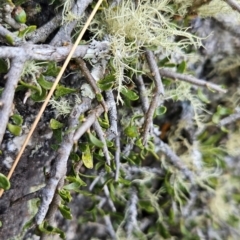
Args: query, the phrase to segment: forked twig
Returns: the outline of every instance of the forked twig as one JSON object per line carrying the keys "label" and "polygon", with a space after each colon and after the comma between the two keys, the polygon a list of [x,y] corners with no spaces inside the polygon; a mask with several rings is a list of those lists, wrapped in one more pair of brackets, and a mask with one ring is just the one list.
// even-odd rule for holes
{"label": "forked twig", "polygon": [[[37,115],[35,120],[23,144],[12,166],[8,175],[7,176],[7,177],[9,181],[11,177],[23,153],[35,129],[45,109],[48,104],[50,99],[54,92],[62,76],[76,49],[84,34],[93,18],[101,4],[103,0],[98,0],[98,1],[88,19],[79,35],[72,48],[59,73],[52,87],[49,92],[47,97],[40,110],[38,115]],[[4,191],[3,189],[0,189],[0,197],[1,197]]]}

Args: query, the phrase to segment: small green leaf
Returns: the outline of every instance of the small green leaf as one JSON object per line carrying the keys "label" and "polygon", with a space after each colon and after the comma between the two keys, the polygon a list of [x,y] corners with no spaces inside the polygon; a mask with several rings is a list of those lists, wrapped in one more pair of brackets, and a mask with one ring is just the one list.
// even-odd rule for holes
{"label": "small green leaf", "polygon": [[14,41],[13,37],[10,35],[6,35],[5,38],[8,44],[9,42],[10,45],[14,45],[15,44]]}
{"label": "small green leaf", "polygon": [[62,96],[64,96],[71,93],[75,93],[76,91],[76,89],[68,88],[61,85],[58,85],[55,92],[55,97],[58,98]]}
{"label": "small green leaf", "polygon": [[0,59],[0,73],[7,73],[8,69],[8,67],[6,61],[2,59]]}
{"label": "small green leaf", "polygon": [[112,74],[105,77],[105,78],[98,81],[97,83],[100,89],[104,91],[107,90],[111,89],[113,87],[115,80],[115,76]]}
{"label": "small green leaf", "polygon": [[2,93],[4,89],[5,88],[0,88],[0,97]]}
{"label": "small green leaf", "polygon": [[26,13],[20,6],[17,6],[14,10],[13,16],[14,14],[14,19],[19,23],[26,23],[27,18]]}
{"label": "small green leaf", "polygon": [[30,89],[37,92],[39,94],[43,93],[42,92],[42,90],[40,86],[36,86],[32,84],[27,83],[21,80],[18,82],[23,86],[28,89]]}
{"label": "small green leaf", "polygon": [[60,229],[52,226],[50,225],[48,225],[48,224],[45,220],[42,224],[38,225],[38,229],[42,232],[48,234],[55,234],[53,233],[59,234],[60,238],[62,239],[66,239],[65,233]]}
{"label": "small green leaf", "polygon": [[50,90],[53,85],[53,83],[46,80],[45,81],[44,75],[41,74],[39,78],[37,80],[41,87],[47,90]]}
{"label": "small green leaf", "polygon": [[59,205],[59,207],[58,207],[60,211],[64,218],[68,219],[72,219],[72,215],[70,211],[70,208],[65,205],[61,205],[63,204]]}
{"label": "small green leaf", "polygon": [[0,221],[0,229],[2,226],[2,221]]}
{"label": "small green leaf", "polygon": [[93,167],[93,161],[89,146],[88,144],[86,147],[86,149],[82,154],[82,160],[86,168],[92,169]]}
{"label": "small green leaf", "polygon": [[101,93],[97,93],[96,96],[98,102],[102,102],[104,100],[102,94]]}
{"label": "small green leaf", "polygon": [[107,173],[111,173],[112,171],[111,167],[109,165],[105,164],[105,166],[104,166]]}
{"label": "small green leaf", "polygon": [[31,99],[36,102],[41,102],[45,100],[47,96],[47,91],[44,89],[42,89],[42,93],[41,94],[37,92],[31,95]]}
{"label": "small green leaf", "polygon": [[63,189],[68,190],[78,191],[79,189],[79,188],[83,185],[77,182],[73,182],[69,184],[64,186]]}
{"label": "small green leaf", "polygon": [[36,30],[36,26],[34,25],[30,26],[29,26],[23,30],[19,31],[18,36],[18,37],[22,38],[27,34]]}
{"label": "small green leaf", "polygon": [[139,136],[138,130],[137,126],[133,125],[135,126],[128,126],[128,127],[124,129],[124,133],[127,134],[125,135],[131,138],[135,138],[135,137]]}
{"label": "small green leaf", "polygon": [[20,126],[14,125],[10,123],[8,123],[7,127],[8,129],[13,135],[18,136],[22,133],[21,132],[22,128]]}
{"label": "small green leaf", "polygon": [[199,88],[198,91],[198,96],[201,101],[207,104],[211,103],[210,102],[206,95],[203,93],[202,89]]}
{"label": "small green leaf", "polygon": [[0,174],[0,188],[6,190],[8,190],[9,189],[11,185],[10,182],[6,176],[1,173]]}
{"label": "small green leaf", "polygon": [[63,127],[63,123],[60,122],[54,119],[51,119],[50,122],[50,128],[55,130],[58,129],[62,128]]}
{"label": "small green leaf", "polygon": [[49,76],[56,77],[60,71],[61,68],[57,66],[56,62],[55,62],[51,61],[53,62],[48,62],[46,71],[43,73],[45,76]]}
{"label": "small green leaf", "polygon": [[103,148],[104,144],[92,134],[89,132],[88,135],[91,143],[96,146],[100,148]]}
{"label": "small green leaf", "polygon": [[162,106],[158,107],[155,111],[155,115],[158,116],[165,114],[167,109],[165,106]]}
{"label": "small green leaf", "polygon": [[183,61],[177,66],[177,72],[180,73],[184,73],[186,69],[186,63],[187,62]]}
{"label": "small green leaf", "polygon": [[102,127],[106,129],[108,129],[110,126],[108,118],[108,116],[107,112],[104,112],[104,118],[99,117],[98,119],[99,123],[101,126]]}
{"label": "small green leaf", "polygon": [[129,99],[129,100],[134,101],[138,99],[139,97],[135,92],[124,87],[121,89],[121,93]]}
{"label": "small green leaf", "polygon": [[14,124],[19,125],[17,126],[21,126],[23,122],[23,119],[21,115],[15,114],[12,116],[11,117],[12,121],[13,119]]}
{"label": "small green leaf", "polygon": [[70,182],[75,183],[77,183],[79,187],[80,186],[87,186],[87,184],[80,178],[78,174],[74,175],[76,176],[67,176],[66,179],[67,180]]}
{"label": "small green leaf", "polygon": [[69,191],[70,190],[62,189],[58,191],[58,193],[63,200],[63,201],[68,202],[70,202],[72,199],[72,197]]}

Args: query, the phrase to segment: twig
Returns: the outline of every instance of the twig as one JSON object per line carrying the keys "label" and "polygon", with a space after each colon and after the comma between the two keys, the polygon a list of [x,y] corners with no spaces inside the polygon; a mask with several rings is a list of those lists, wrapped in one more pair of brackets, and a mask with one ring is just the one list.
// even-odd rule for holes
{"label": "twig", "polygon": [[204,80],[198,79],[192,76],[178,73],[172,71],[167,69],[161,69],[159,70],[160,74],[164,77],[167,77],[175,80],[176,79],[188,82],[195,85],[200,86],[206,87],[210,89],[215,90],[219,92],[225,93],[228,91],[224,89],[220,87],[220,86],[213,83],[208,82]]}
{"label": "twig", "polygon": [[[79,20],[74,20],[72,21],[67,23],[63,25],[55,36],[50,43],[50,45],[59,46],[63,45],[66,42],[71,43],[71,34],[74,28],[75,28],[78,21]],[[77,0],[72,9],[72,14],[79,17],[82,16],[87,7],[94,1],[92,0]]]}
{"label": "twig", "polygon": [[117,109],[116,104],[112,90],[107,90],[105,94],[106,94],[106,98],[108,102],[109,108],[109,112],[108,112],[110,124],[110,127],[107,132],[107,139],[111,141],[113,139],[118,135],[118,131],[117,116]]}
{"label": "twig", "polygon": [[64,137],[57,154],[57,156],[53,166],[51,170],[51,174],[42,192],[42,199],[41,204],[39,207],[38,212],[35,217],[35,221],[37,224],[41,224],[41,223],[44,219],[46,215],[50,205],[53,199],[55,192],[60,180],[65,176],[67,168],[67,162],[72,149],[74,143],[73,138],[74,134],[74,130],[78,124],[79,122],[78,120],[81,114],[83,114],[88,107],[88,103],[86,104],[87,99],[80,104],[80,105],[75,107],[70,115],[69,122],[69,130]]}
{"label": "twig", "polygon": [[93,127],[98,137],[101,141],[103,144],[103,152],[108,165],[110,165],[111,157],[110,157],[106,141],[104,134],[105,135],[97,119],[93,124]]}
{"label": "twig", "polygon": [[112,223],[109,215],[105,215],[104,218],[105,223],[106,227],[107,230],[112,240],[118,239],[116,237],[116,232],[114,230],[113,225]]}
{"label": "twig", "polygon": [[45,41],[50,34],[57,28],[58,28],[61,23],[62,16],[61,13],[59,13],[51,20],[41,27],[37,29],[33,32],[30,33],[26,35],[26,38],[32,42],[32,43],[45,42]]}
{"label": "twig", "polygon": [[144,113],[147,113],[149,107],[149,103],[147,95],[147,91],[144,84],[143,79],[141,75],[139,75],[135,77],[135,82],[138,88],[139,92],[140,99],[142,104],[142,108]]}
{"label": "twig", "polygon": [[10,4],[7,4],[3,6],[3,21],[9,25],[13,28],[16,29],[16,30],[21,28],[22,26],[23,25],[17,22],[12,18],[11,14],[14,8],[15,7],[8,5]]}
{"label": "twig", "polygon": [[130,189],[130,197],[125,215],[125,226],[127,237],[127,239],[130,239],[132,236],[134,229],[138,228],[137,217],[138,214],[136,213],[138,212],[137,207],[138,201],[137,192],[135,188],[133,187],[131,188]]}
{"label": "twig", "polygon": [[238,2],[234,0],[224,0],[232,9],[238,11],[240,14],[240,6]]}
{"label": "twig", "polygon": [[227,125],[240,119],[240,112],[238,112],[233,114],[232,114],[229,116],[221,120],[221,121],[217,124],[221,127],[225,125]]}
{"label": "twig", "polygon": [[107,105],[104,100],[101,94],[101,92],[99,88],[96,83],[95,79],[92,77],[91,73],[87,67],[86,64],[83,59],[79,58],[80,59],[76,59],[76,61],[79,65],[80,68],[86,79],[92,88],[95,94],[101,96],[101,98],[99,102],[100,102],[106,112],[108,111],[108,109]]}
{"label": "twig", "polygon": [[8,122],[8,121],[13,109],[13,101],[14,97],[15,89],[17,86],[19,79],[20,76],[24,67],[24,63],[25,59],[23,58],[14,58],[11,62],[11,67],[9,71],[5,77],[8,79],[5,85],[5,87],[0,99],[0,106],[1,104],[0,111],[0,121],[1,125],[0,130],[0,145],[2,141]]}
{"label": "twig", "polygon": [[10,206],[14,206],[14,205],[22,203],[30,200],[36,198],[40,198],[41,196],[42,188],[36,191],[25,195],[15,200],[10,203]]}
{"label": "twig", "polygon": [[155,86],[154,92],[153,93],[153,97],[147,112],[145,116],[143,131],[143,145],[145,145],[147,144],[148,136],[150,129],[152,125],[152,122],[155,109],[159,106],[160,102],[160,99],[159,94],[164,95],[164,89],[162,84],[161,77],[159,72],[158,67],[154,58],[154,54],[150,51],[146,51],[145,55],[154,80]]}
{"label": "twig", "polygon": [[23,40],[20,38],[19,38],[14,34],[5,28],[0,24],[0,36],[3,37],[5,43],[8,43],[7,38],[11,37],[9,38],[11,38],[13,42],[12,41],[12,45],[17,45],[15,46],[23,44]]}
{"label": "twig", "polygon": [[192,172],[185,166],[183,162],[171,149],[168,144],[167,144],[160,140],[159,143],[160,144],[159,148],[160,152],[164,153],[168,158],[168,159],[174,167],[175,167],[180,171],[181,171],[185,178],[189,179],[192,184],[194,184],[194,177]]}
{"label": "twig", "polygon": [[121,167],[120,160],[121,145],[120,144],[120,133],[119,133],[115,140],[115,148],[116,146],[115,155],[115,160],[116,168],[115,177],[115,181],[118,181],[120,168]]}
{"label": "twig", "polygon": [[102,114],[104,110],[102,106],[100,105],[95,108],[96,109],[91,110],[90,114],[88,115],[86,119],[76,131],[73,138],[73,141],[76,143],[83,134],[91,127],[98,117]]}

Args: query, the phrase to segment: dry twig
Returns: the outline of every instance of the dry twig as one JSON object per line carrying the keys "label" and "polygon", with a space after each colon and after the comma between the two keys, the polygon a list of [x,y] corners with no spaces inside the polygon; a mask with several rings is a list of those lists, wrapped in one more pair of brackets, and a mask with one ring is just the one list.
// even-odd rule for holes
{"label": "dry twig", "polygon": [[148,136],[150,129],[152,125],[152,122],[155,109],[159,106],[160,102],[160,94],[163,95],[164,95],[164,89],[162,84],[161,77],[159,72],[158,67],[154,58],[154,53],[153,55],[152,51],[146,51],[146,58],[154,80],[155,86],[154,92],[153,93],[153,97],[147,112],[145,116],[143,132],[143,145],[145,145],[147,144]]}
{"label": "dry twig", "polygon": [[240,14],[240,7],[239,3],[235,0],[224,0],[232,9],[238,11]]}

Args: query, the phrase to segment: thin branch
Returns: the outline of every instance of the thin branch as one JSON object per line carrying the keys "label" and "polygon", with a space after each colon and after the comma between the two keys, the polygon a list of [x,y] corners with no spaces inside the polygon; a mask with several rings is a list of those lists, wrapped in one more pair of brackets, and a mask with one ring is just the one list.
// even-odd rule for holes
{"label": "thin branch", "polygon": [[8,40],[6,39],[10,39],[8,38],[12,39],[12,45],[16,45],[17,46],[23,44],[23,40],[20,38],[19,38],[14,34],[5,28],[0,24],[0,35],[3,39],[5,43],[8,43]]}
{"label": "thin branch", "polygon": [[[50,45],[59,46],[63,45],[66,42],[70,43],[72,42],[71,38],[71,34],[73,30],[76,26],[79,20],[78,19],[74,19],[73,21],[63,24],[58,32],[55,36],[50,43]],[[73,14],[78,17],[82,16],[87,7],[94,1],[92,0],[77,0],[73,7],[71,11],[72,13]]]}
{"label": "thin branch", "polygon": [[106,112],[108,111],[108,109],[107,105],[104,100],[101,94],[101,92],[98,86],[97,85],[95,80],[91,74],[91,73],[87,67],[85,61],[83,59],[79,58],[77,59],[76,60],[76,61],[79,65],[80,68],[88,83],[89,83],[93,90],[95,94],[101,96],[101,98],[99,102],[100,102]]}
{"label": "thin branch", "polygon": [[144,84],[143,79],[141,75],[139,75],[135,77],[135,82],[138,88],[140,98],[142,106],[143,112],[146,113],[147,113],[149,106],[149,101],[147,95],[147,91]]}
{"label": "thin branch", "polygon": [[73,138],[73,141],[76,143],[79,139],[93,124],[96,120],[104,111],[103,107],[100,105],[98,105],[95,109],[91,110],[89,115],[88,115],[86,119],[76,131]]}
{"label": "thin branch", "polygon": [[113,227],[113,225],[109,215],[105,215],[104,218],[106,228],[112,240],[118,239],[116,237],[116,233]]}
{"label": "thin branch", "polygon": [[200,86],[206,87],[210,89],[211,90],[215,90],[219,92],[225,93],[228,91],[224,89],[220,87],[220,86],[213,83],[208,82],[204,80],[198,79],[192,76],[178,73],[172,71],[167,69],[160,69],[159,71],[162,76],[165,77],[170,78],[176,80],[176,79],[188,82],[195,85]]}
{"label": "thin branch", "polygon": [[8,5],[10,4],[7,4],[3,6],[3,21],[9,25],[13,28],[17,30],[21,28],[23,25],[17,22],[12,18],[11,14],[14,8],[15,7]]}
{"label": "thin branch", "polygon": [[153,117],[155,109],[159,106],[160,102],[160,99],[159,94],[164,95],[164,89],[162,84],[161,77],[159,72],[158,67],[154,58],[154,53],[153,55],[152,51],[146,51],[145,55],[154,80],[155,86],[154,92],[153,93],[153,97],[147,112],[145,116],[143,131],[143,145],[145,145],[147,144],[148,136],[150,129],[152,125]]}
{"label": "thin branch", "polygon": [[115,140],[115,148],[116,146],[115,153],[115,160],[116,168],[115,177],[115,181],[118,181],[120,168],[121,167],[120,160],[121,147],[120,142],[120,133],[119,133]]}
{"label": "thin branch", "polygon": [[52,19],[41,27],[37,29],[33,32],[30,33],[26,35],[26,38],[32,42],[32,43],[45,42],[45,41],[50,34],[57,28],[58,28],[61,23],[62,17],[61,13],[59,13]]}
{"label": "thin branch", "polygon": [[174,167],[175,167],[180,171],[181,171],[185,178],[190,180],[190,181],[193,185],[194,181],[194,177],[192,172],[185,166],[183,162],[172,150],[169,146],[169,145],[160,140],[159,143],[160,152],[164,153],[168,158],[168,159]]}
{"label": "thin branch", "polygon": [[24,58],[14,58],[11,62],[11,67],[9,71],[5,77],[8,79],[5,85],[4,90],[1,96],[0,101],[0,106],[1,104],[0,111],[0,121],[1,125],[0,130],[0,144],[2,143],[3,137],[5,133],[8,122],[13,109],[13,101],[14,97],[15,89],[17,86],[19,79],[24,67]]}
{"label": "thin branch", "polygon": [[239,112],[232,114],[229,116],[221,120],[218,124],[220,127],[227,125],[236,121],[240,119],[240,112]]}
{"label": "thin branch", "polygon": [[234,0],[224,0],[232,9],[238,11],[240,14],[240,6],[238,2]]}
{"label": "thin branch", "polygon": [[107,132],[107,139],[110,140],[114,139],[118,134],[117,113],[117,109],[116,104],[112,90],[109,90],[105,92],[107,101],[108,101],[109,108],[109,112],[108,113],[110,123],[110,127]]}
{"label": "thin branch", "polygon": [[41,224],[44,219],[45,218],[48,211],[50,205],[53,199],[55,192],[60,180],[66,175],[67,166],[67,162],[72,149],[74,143],[73,138],[74,134],[74,130],[79,123],[78,119],[79,119],[80,115],[82,114],[88,109],[89,105],[85,101],[89,102],[89,100],[85,99],[80,105],[75,107],[70,115],[69,122],[69,126],[68,128],[69,130],[64,137],[59,149],[58,150],[57,156],[55,161],[52,167],[50,176],[42,192],[42,199],[41,204],[39,207],[38,212],[35,217],[35,221],[37,224]]}
{"label": "thin branch", "polygon": [[102,129],[102,128],[99,123],[97,119],[93,124],[93,127],[98,137],[101,141],[103,144],[103,152],[108,165],[110,165],[111,157],[110,157],[106,141],[104,134],[105,136],[105,134]]}
{"label": "thin branch", "polygon": [[10,203],[10,206],[12,206],[28,201],[35,198],[39,198],[41,197],[42,189],[42,188],[36,191],[25,195],[15,200]]}

